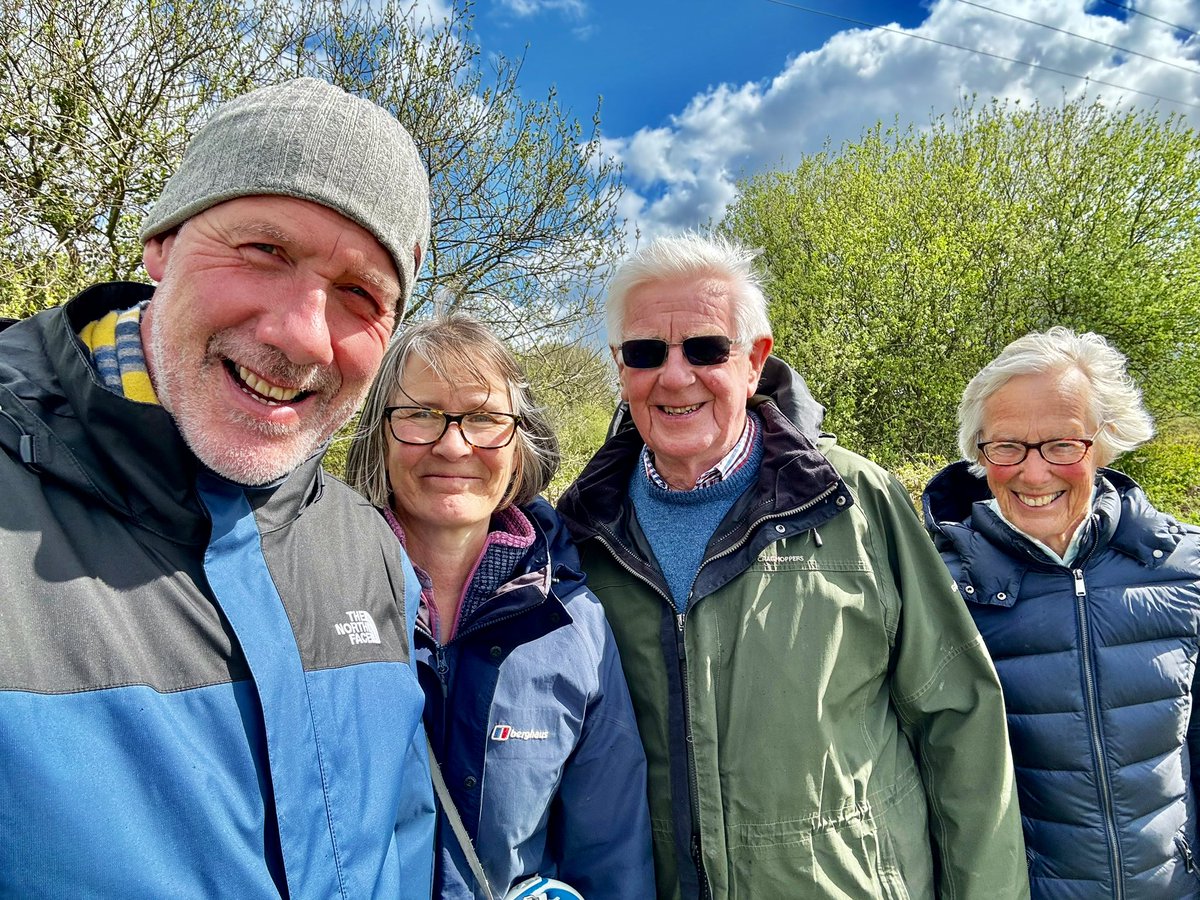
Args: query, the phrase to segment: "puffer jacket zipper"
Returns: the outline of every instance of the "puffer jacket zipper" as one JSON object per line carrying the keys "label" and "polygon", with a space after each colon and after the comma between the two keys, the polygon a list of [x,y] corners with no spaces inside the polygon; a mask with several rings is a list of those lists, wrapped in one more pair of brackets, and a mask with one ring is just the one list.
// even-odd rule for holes
{"label": "puffer jacket zipper", "polygon": [[1087,609],[1087,593],[1083,569],[1086,558],[1072,572],[1078,624],[1080,636],[1086,707],[1093,752],[1096,758],[1097,776],[1099,781],[1106,836],[1113,879],[1113,900],[1123,900],[1125,895],[1122,859],[1117,834],[1117,825],[1111,786],[1100,728],[1100,713],[1092,655],[1092,646],[1089,617]]}

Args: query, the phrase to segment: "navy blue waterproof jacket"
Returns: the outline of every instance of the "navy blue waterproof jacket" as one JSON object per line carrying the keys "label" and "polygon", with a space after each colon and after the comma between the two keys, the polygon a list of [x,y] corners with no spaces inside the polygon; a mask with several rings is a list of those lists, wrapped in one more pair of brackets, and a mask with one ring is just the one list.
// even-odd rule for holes
{"label": "navy blue waterproof jacket", "polygon": [[[427,699],[426,723],[452,797],[474,842],[497,898],[528,875],[539,874],[567,882],[589,900],[641,900],[655,896],[645,784],[645,759],[614,639],[600,605],[579,572],[578,553],[549,503],[539,499],[521,509],[534,525],[535,541],[506,583],[459,625],[454,638],[441,647],[419,627],[417,659]],[[444,898],[482,897],[452,831],[442,818],[434,896]]]}
{"label": "navy blue waterproof jacket", "polygon": [[420,589],[390,530],[367,501],[321,471],[318,456],[270,487],[244,488],[213,475],[195,459],[162,406],[132,402],[102,387],[75,332],[112,309],[128,308],[150,295],[145,285],[103,285],[0,332],[0,898],[175,898],[425,900],[430,893],[435,817],[421,725],[423,699],[410,649],[411,609],[403,603]]}
{"label": "navy blue waterproof jacket", "polygon": [[993,657],[1004,691],[1034,898],[1156,900],[1200,896],[1196,802],[1200,771],[1200,716],[1196,714],[1197,662],[1200,644],[1200,529],[1179,523],[1154,509],[1134,481],[1116,471],[1100,469],[1098,495],[1076,560],[1070,569],[1054,562],[980,502],[991,496],[984,479],[971,474],[967,463],[959,461],[932,479],[924,494],[925,521]]}

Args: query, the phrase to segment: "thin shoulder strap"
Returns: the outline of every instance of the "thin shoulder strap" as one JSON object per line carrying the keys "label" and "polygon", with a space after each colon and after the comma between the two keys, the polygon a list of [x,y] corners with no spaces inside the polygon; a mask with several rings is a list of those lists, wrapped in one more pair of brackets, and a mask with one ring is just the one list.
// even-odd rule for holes
{"label": "thin shoulder strap", "polygon": [[450,794],[427,733],[426,735],[430,769],[434,788],[442,808],[461,847],[476,880],[483,890],[487,900],[495,900],[495,896],[487,879],[481,863]]}

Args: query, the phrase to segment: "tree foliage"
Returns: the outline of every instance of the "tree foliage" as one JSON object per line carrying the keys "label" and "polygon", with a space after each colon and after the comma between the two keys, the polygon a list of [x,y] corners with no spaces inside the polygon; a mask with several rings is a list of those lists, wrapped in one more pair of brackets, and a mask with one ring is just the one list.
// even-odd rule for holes
{"label": "tree foliage", "polygon": [[624,249],[615,207],[621,191],[618,169],[598,151],[598,108],[586,127],[559,106],[552,89],[543,100],[527,100],[518,91],[519,62],[497,57],[486,65],[471,38],[471,0],[456,1],[443,22],[423,20],[415,3],[318,0],[0,0],[0,124],[4,137],[0,170],[0,314],[21,316],[62,301],[93,280],[139,278],[141,249],[137,226],[194,133],[215,105],[254,87],[303,74],[321,77],[385,106],[411,130],[429,169],[433,196],[433,240],[409,315],[423,315],[436,286],[448,288],[453,305],[469,309],[492,324],[501,335],[528,341],[587,332],[604,270]]}
{"label": "tree foliage", "polygon": [[580,343],[556,343],[524,355],[521,362],[536,389],[538,402],[544,407],[559,439],[561,456],[559,470],[545,494],[554,501],[572,482],[604,441],[617,402],[615,373],[606,351]]}
{"label": "tree foliage", "polygon": [[778,353],[802,371],[828,410],[827,424],[846,443],[890,466],[918,457],[955,455],[955,408],[968,379],[1015,337],[1056,324],[1100,332],[1126,353],[1151,410],[1162,422],[1193,415],[1200,406],[1200,147],[1196,133],[1175,117],[1075,101],[1056,108],[995,102],[981,106],[970,103],[923,129],[875,126],[856,142],[808,156],[792,171],[767,173],[746,180],[721,227],[748,244],[762,247]]}
{"label": "tree foliage", "polygon": [[0,0],[0,129],[4,136],[0,159],[0,312],[19,316],[59,303],[90,280],[132,278],[140,266],[141,247],[136,236],[138,222],[209,105],[239,82],[228,73],[244,71],[251,82],[266,68],[239,64],[237,54],[243,29],[258,33],[260,20],[240,18],[237,10],[223,3],[136,4],[115,0],[67,3]]}

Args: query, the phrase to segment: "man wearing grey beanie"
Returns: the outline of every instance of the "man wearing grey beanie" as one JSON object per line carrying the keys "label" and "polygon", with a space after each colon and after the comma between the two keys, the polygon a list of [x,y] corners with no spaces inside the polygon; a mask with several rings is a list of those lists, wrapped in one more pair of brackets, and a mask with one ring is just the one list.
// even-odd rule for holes
{"label": "man wearing grey beanie", "polygon": [[0,896],[425,898],[430,890],[434,817],[421,719],[422,697],[409,651],[420,585],[385,521],[363,500],[320,468],[324,447],[359,405],[409,298],[429,239],[429,181],[412,138],[389,112],[317,79],[299,79],[253,91],[220,107],[196,136],[143,224],[144,265],[157,285],[106,283],[0,332],[0,661]]}

